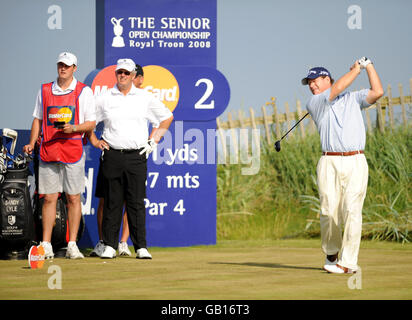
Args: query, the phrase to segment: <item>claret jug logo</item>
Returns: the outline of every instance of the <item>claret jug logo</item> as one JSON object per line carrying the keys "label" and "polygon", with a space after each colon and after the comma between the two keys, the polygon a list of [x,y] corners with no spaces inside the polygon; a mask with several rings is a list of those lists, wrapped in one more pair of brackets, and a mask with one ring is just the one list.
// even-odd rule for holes
{"label": "claret jug logo", "polygon": [[123,27],[121,26],[121,22],[123,19],[124,18],[116,19],[115,17],[111,17],[111,22],[113,26],[113,32],[115,36],[114,37],[112,43],[112,47],[124,47],[125,45],[123,37],[121,36],[123,32]]}
{"label": "claret jug logo", "polygon": [[[173,111],[178,105],[180,93],[178,82],[172,73],[166,68],[156,65],[143,66],[144,80],[141,88],[151,93],[166,105],[170,111]],[[95,96],[97,96],[107,91],[108,89],[113,88],[116,83],[115,71],[116,65],[111,65],[101,70],[94,79],[91,87]]]}
{"label": "claret jug logo", "polygon": [[48,126],[52,126],[55,121],[62,121],[66,123],[74,124],[74,120],[75,106],[49,106],[47,109],[47,124]]}

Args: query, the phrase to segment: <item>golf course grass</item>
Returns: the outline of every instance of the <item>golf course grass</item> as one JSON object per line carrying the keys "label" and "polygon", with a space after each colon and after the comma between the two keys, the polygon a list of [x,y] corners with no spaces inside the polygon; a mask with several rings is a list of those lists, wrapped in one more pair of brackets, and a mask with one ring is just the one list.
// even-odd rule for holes
{"label": "golf course grass", "polygon": [[[403,244],[388,242],[362,241],[359,259],[361,272],[356,275],[343,275],[329,274],[321,269],[325,258],[320,249],[320,239],[307,240],[235,241],[222,241],[214,246],[202,246],[179,248],[149,248],[154,260],[137,260],[134,255],[130,257],[120,257],[110,260],[87,257],[82,260],[70,260],[62,258],[47,260],[42,269],[29,269],[27,260],[0,260],[0,299],[7,300],[24,299],[33,299],[126,300],[130,299],[139,300],[239,300],[328,299],[385,299],[412,300],[412,243]],[[61,270],[61,288],[49,289],[57,286],[57,270]],[[83,252],[88,255],[90,249]]]}

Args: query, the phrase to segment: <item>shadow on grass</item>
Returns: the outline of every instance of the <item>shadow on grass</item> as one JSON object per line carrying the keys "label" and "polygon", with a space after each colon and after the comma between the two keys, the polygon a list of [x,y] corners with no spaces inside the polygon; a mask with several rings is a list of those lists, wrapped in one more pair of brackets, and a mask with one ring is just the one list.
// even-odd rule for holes
{"label": "shadow on grass", "polygon": [[315,268],[317,267],[304,267],[287,265],[272,263],[265,263],[245,262],[241,263],[227,262],[210,262],[210,264],[234,265],[241,266],[250,266],[254,267],[273,268],[286,269],[307,270],[315,270],[322,271],[321,267]]}

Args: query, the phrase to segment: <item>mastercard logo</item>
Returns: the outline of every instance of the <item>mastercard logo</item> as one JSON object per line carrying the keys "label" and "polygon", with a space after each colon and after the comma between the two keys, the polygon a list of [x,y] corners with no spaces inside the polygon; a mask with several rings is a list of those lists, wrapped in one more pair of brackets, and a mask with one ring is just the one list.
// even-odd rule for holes
{"label": "mastercard logo", "polygon": [[40,246],[33,246],[31,247],[28,255],[28,259],[29,265],[31,269],[39,269],[43,267],[45,258],[45,253],[44,249],[42,245],[38,245]]}
{"label": "mastercard logo", "polygon": [[[173,111],[176,107],[179,101],[180,92],[178,83],[175,77],[170,71],[163,67],[155,65],[149,65],[144,67],[143,66],[144,76],[144,80],[141,88],[151,93],[166,105],[170,111]],[[95,96],[96,96],[114,87],[117,82],[115,72],[116,65],[111,65],[101,70],[94,79],[91,87]]]}
{"label": "mastercard logo", "polygon": [[145,90],[152,93],[167,106],[170,111],[173,111],[176,107],[178,103],[180,94],[178,82],[172,73],[168,70],[160,66],[154,65],[151,65],[143,67],[144,73],[144,81],[142,87]]}
{"label": "mastercard logo", "polygon": [[92,84],[91,88],[94,93],[95,97],[96,96],[107,91],[108,89],[113,88],[116,83],[116,79],[115,72],[116,65],[111,65],[101,70],[95,77]]}
{"label": "mastercard logo", "polygon": [[72,118],[73,120],[73,113],[75,109],[75,107],[69,106],[65,106],[61,107],[48,107],[48,124],[51,125],[56,121],[62,121],[68,123],[73,123]]}

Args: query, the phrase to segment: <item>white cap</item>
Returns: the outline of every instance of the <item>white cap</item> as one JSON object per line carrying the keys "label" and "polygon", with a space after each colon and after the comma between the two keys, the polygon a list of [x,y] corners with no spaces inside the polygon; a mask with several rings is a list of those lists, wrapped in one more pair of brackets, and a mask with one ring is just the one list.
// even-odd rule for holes
{"label": "white cap", "polygon": [[131,59],[127,59],[127,58],[125,59],[119,59],[117,62],[116,71],[120,69],[124,69],[130,72],[134,71],[136,67],[136,66],[135,62]]}
{"label": "white cap", "polygon": [[68,66],[76,65],[77,67],[77,59],[75,55],[69,52],[62,52],[59,56],[57,62],[57,63],[61,62],[67,65]]}

